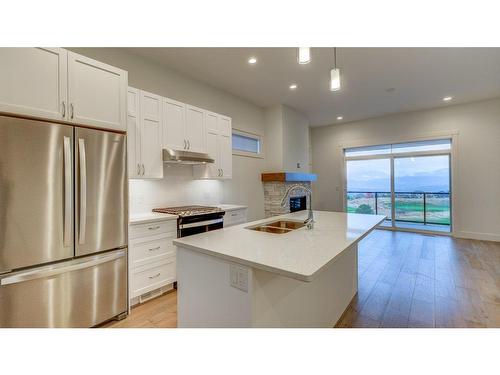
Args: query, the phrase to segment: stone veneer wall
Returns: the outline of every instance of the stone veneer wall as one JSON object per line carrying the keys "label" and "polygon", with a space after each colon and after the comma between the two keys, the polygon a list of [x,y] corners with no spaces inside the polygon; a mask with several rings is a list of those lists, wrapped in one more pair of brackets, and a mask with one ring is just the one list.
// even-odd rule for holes
{"label": "stone veneer wall", "polygon": [[[264,186],[264,201],[265,217],[268,218],[274,216],[285,214],[290,212],[289,199],[287,201],[285,206],[281,207],[280,203],[288,187],[295,184],[299,184],[311,189],[311,182],[284,182],[275,181],[271,182],[263,182]],[[295,197],[307,195],[304,191],[298,189],[293,191],[290,195],[290,197]],[[306,207],[309,207],[309,197],[307,197]]]}

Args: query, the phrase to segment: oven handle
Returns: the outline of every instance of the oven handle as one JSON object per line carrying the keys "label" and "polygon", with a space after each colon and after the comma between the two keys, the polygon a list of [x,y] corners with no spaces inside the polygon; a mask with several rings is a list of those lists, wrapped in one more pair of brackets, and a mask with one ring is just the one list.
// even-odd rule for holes
{"label": "oven handle", "polygon": [[182,229],[190,228],[194,227],[198,227],[207,225],[219,223],[223,222],[223,218],[219,218],[217,219],[209,220],[191,223],[185,224],[180,224],[179,228]]}

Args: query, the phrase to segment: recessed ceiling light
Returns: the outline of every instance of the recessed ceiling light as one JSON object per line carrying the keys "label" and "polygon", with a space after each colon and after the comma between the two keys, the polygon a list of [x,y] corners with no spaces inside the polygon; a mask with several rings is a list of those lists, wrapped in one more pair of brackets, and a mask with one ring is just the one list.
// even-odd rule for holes
{"label": "recessed ceiling light", "polygon": [[256,64],[257,60],[258,59],[254,57],[250,57],[248,60],[248,63],[251,64]]}
{"label": "recessed ceiling light", "polygon": [[292,90],[295,90],[297,88],[297,84],[292,84],[288,87]]}
{"label": "recessed ceiling light", "polygon": [[450,101],[454,98],[451,96],[447,96],[443,98],[443,101],[447,101],[445,102]]}
{"label": "recessed ceiling light", "polygon": [[343,118],[343,116],[339,116],[338,115],[337,120],[342,120]]}

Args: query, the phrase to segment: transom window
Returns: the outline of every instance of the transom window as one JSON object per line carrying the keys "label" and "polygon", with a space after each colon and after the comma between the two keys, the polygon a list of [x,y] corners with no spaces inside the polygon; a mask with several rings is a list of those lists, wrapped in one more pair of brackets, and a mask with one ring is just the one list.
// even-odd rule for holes
{"label": "transom window", "polygon": [[385,155],[405,153],[427,152],[438,151],[449,151],[451,148],[451,139],[438,139],[432,140],[410,142],[390,144],[370,146],[349,148],[345,149],[345,156],[348,157],[373,156],[378,155]]}
{"label": "transom window", "polygon": [[237,130],[233,129],[232,136],[232,144],[233,154],[244,156],[257,157],[262,157],[262,140],[261,136]]}

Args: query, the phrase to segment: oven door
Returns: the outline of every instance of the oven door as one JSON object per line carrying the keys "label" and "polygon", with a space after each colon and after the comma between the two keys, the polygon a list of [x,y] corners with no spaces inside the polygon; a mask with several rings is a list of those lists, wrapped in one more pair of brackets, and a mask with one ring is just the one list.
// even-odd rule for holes
{"label": "oven door", "polygon": [[204,220],[185,220],[185,217],[179,224],[179,232],[178,237],[184,237],[192,235],[206,232],[218,229],[223,228],[223,216],[219,216],[217,217]]}

